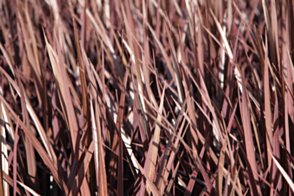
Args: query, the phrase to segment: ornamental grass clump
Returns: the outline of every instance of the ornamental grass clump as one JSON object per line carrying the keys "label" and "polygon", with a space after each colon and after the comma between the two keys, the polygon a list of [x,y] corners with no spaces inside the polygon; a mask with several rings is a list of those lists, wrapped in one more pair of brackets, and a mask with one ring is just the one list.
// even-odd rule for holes
{"label": "ornamental grass clump", "polygon": [[223,1],[181,0],[130,0],[74,0],[0,0],[0,114],[1,150],[0,195],[79,195],[83,196],[98,195],[185,195],[292,195],[294,191],[293,175],[294,151],[294,86],[294,36],[294,19],[293,1],[262,0],[258,1],[227,0]]}

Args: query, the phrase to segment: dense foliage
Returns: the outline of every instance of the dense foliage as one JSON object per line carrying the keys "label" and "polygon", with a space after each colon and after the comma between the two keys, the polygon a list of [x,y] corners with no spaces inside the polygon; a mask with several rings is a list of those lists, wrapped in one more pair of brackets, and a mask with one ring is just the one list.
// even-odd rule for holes
{"label": "dense foliage", "polygon": [[292,0],[218,0],[73,0],[0,0],[0,109],[1,155],[2,172],[0,176],[0,195],[157,195],[291,195],[294,190],[293,178],[294,148],[291,144],[294,139],[294,69],[293,65],[294,55],[294,16]]}

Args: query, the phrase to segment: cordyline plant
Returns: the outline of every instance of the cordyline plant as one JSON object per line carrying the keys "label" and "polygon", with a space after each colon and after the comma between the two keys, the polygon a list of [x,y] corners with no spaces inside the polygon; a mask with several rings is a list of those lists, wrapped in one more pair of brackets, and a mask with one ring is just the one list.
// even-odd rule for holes
{"label": "cordyline plant", "polygon": [[0,195],[101,195],[256,195],[292,195],[294,191],[293,174],[294,136],[294,38],[292,34],[294,30],[294,0],[218,0],[130,0],[0,0],[0,110],[1,156]]}

